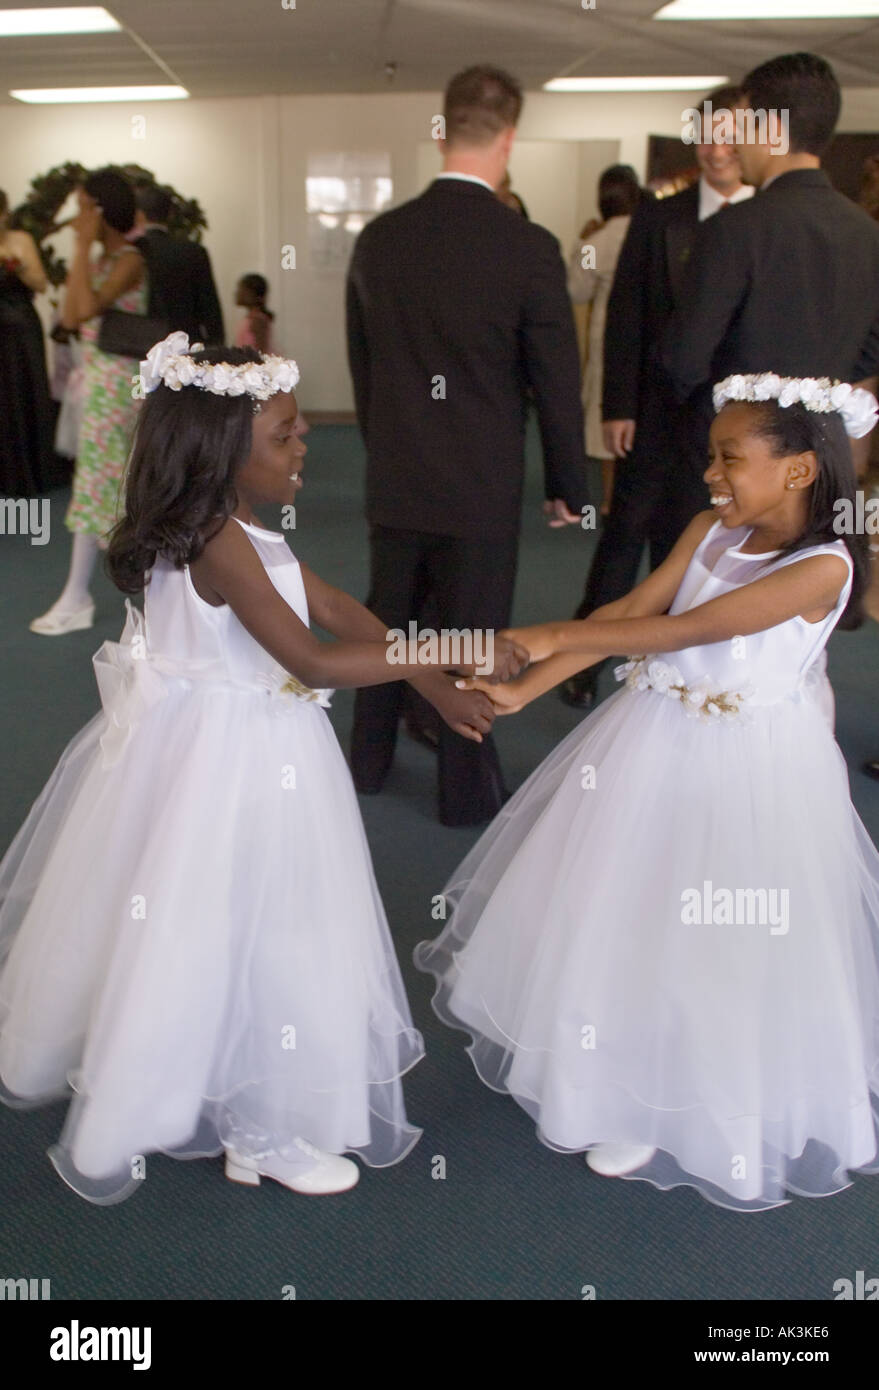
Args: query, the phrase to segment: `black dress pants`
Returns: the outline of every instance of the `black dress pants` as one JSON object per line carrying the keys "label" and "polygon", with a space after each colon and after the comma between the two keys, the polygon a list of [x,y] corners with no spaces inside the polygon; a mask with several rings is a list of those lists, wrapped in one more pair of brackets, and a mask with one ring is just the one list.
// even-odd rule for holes
{"label": "black dress pants", "polygon": [[634,449],[626,458],[616,461],[611,512],[605,520],[583,598],[574,616],[582,619],[597,608],[625,596],[635,586],[644,545],[649,544],[650,570],[656,569],[667,557],[683,530],[696,514],[708,506],[708,490],[702,477],[708,465],[708,429],[711,421],[703,406],[675,406],[663,394],[649,397],[637,425]]}
{"label": "black dress pants", "polygon": [[[493,533],[489,525],[482,540],[469,540],[372,524],[370,532],[371,580],[366,606],[390,628],[400,628],[408,635],[409,621],[419,622],[429,599],[431,622],[439,629],[477,628],[496,631],[509,625],[518,550],[518,535],[514,532]],[[477,825],[493,818],[506,797],[496,748],[490,734],[479,744],[461,737],[441,721],[438,753],[439,819],[446,825]],[[376,791],[382,785],[393,759],[404,693],[402,681],[357,690],[351,753],[352,772],[359,791]]]}

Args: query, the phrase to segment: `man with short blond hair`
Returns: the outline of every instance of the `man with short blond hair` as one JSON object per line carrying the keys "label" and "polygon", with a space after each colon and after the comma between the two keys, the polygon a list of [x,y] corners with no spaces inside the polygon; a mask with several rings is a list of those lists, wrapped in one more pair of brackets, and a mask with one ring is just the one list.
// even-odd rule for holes
{"label": "man with short blond hair", "polygon": [[[347,286],[348,348],[358,419],[367,449],[366,511],[370,525],[371,577],[368,605],[389,627],[406,630],[427,611],[439,628],[500,629],[509,623],[516,568],[524,475],[525,424],[530,390],[542,436],[546,504],[551,525],[576,524],[587,501],[578,347],[560,245],[550,233],[505,206],[496,195],[508,164],[523,100],[518,82],[500,69],[480,64],[456,75],[446,88],[442,171],[422,195],[367,224],[355,246]],[[507,796],[492,739],[475,744],[439,727],[439,812],[445,825],[476,825],[493,818]],[[394,683],[357,692],[351,762],[355,784],[362,793],[379,791],[392,763],[401,709],[402,686]]]}

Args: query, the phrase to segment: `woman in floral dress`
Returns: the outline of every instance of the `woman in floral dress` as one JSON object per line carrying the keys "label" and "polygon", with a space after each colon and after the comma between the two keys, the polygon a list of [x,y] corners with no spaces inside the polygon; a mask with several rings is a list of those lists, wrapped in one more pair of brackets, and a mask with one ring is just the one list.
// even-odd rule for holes
{"label": "woman in floral dress", "polygon": [[[62,322],[66,328],[80,328],[84,369],[84,399],[71,501],[64,523],[73,534],[70,571],[64,590],[48,612],[30,623],[31,630],[44,635],[58,635],[93,626],[95,608],[88,587],[98,552],[115,522],[122,475],[131,445],[138,405],[132,391],[133,358],[102,352],[97,346],[102,313],[111,308],[144,314],[147,296],[144,262],[137,248],[125,239],[135,219],[135,195],[125,178],[109,169],[91,174],[78,192],[80,211],[74,222],[75,249],[65,287]],[[91,248],[96,239],[103,245],[103,255],[92,263]]]}

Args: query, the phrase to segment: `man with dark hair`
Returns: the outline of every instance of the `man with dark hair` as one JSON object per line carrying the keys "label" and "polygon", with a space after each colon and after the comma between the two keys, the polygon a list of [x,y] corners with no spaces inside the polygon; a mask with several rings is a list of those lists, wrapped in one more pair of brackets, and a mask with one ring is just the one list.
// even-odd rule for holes
{"label": "man with dark hair", "polygon": [[[453,77],[446,92],[443,171],[422,195],[367,224],[356,243],[347,284],[348,351],[358,417],[367,450],[366,510],[370,525],[371,579],[368,605],[390,627],[404,630],[428,611],[440,629],[500,629],[509,623],[518,549],[528,388],[533,394],[542,437],[547,511],[551,526],[578,523],[587,497],[577,342],[560,247],[550,232],[506,208],[496,195],[508,163],[522,102],[519,83],[495,67],[474,67]],[[478,746],[440,727],[438,755],[440,819],[450,825],[480,824],[496,814],[506,796],[496,751],[490,737]],[[401,687],[396,683],[357,692],[351,762],[356,786],[363,792],[379,791],[392,762],[401,708]]]}
{"label": "man with dark hair", "polygon": [[171,236],[167,226],[173,207],[171,196],[157,185],[143,185],[136,192],[138,237],[135,243],[146,261],[148,273],[148,316],[166,321],[169,331],[185,331],[191,342],[200,341],[207,346],[223,345],[224,338],[223,318],[207,251],[199,244],[186,238]]}
{"label": "man with dark hair", "polygon": [[[731,148],[713,142],[713,127],[730,113],[741,89],[726,85],[711,92],[699,107],[701,139],[694,145],[701,176],[696,183],[670,198],[643,201],[635,212],[619,258],[608,306],[604,343],[603,419],[606,450],[616,458],[613,493],[577,619],[625,595],[635,585],[645,544],[649,544],[649,563],[654,570],[667,556],[685,525],[707,502],[702,454],[682,458],[681,440],[686,437],[679,407],[658,362],[663,334],[683,292],[689,255],[699,226],[729,204],[750,198],[754,191],[742,183],[740,162]],[[595,701],[599,673],[606,663],[598,663],[563,684],[561,698],[577,708],[589,708]]]}
{"label": "man with dark hair", "polygon": [[706,442],[712,416],[711,385],[730,374],[773,371],[783,376],[836,378],[855,383],[879,372],[879,226],[853,202],[835,190],[820,166],[820,155],[831,140],[840,107],[840,91],[832,68],[817,55],[799,52],[766,62],[745,78],[736,129],[736,145],[745,179],[759,189],[756,197],[702,228],[693,253],[686,293],[669,327],[663,359],[680,399],[690,398],[700,437]]}
{"label": "man with dark hair", "polygon": [[166,226],[170,219],[173,208],[172,196],[156,184],[146,184],[138,187],[136,195],[138,209],[142,216],[143,225]]}
{"label": "man with dark hair", "polygon": [[755,68],[744,81],[742,107],[756,111],[786,111],[790,151],[822,156],[831,142],[841,111],[841,93],[834,71],[825,60],[812,53],[796,53],[775,58]]}
{"label": "man with dark hair", "polygon": [[[840,109],[840,88],[829,64],[812,53],[779,56],[757,68],[744,79],[736,117],[735,140],[745,178],[758,189],[757,196],[702,228],[693,253],[687,291],[668,329],[663,359],[679,399],[687,399],[691,452],[700,451],[707,468],[707,442],[713,414],[712,384],[730,375],[770,371],[782,376],[838,379],[856,384],[879,372],[879,227],[864,210],[834,189],[820,166],[820,156],[831,140]],[[820,696],[826,717],[833,722],[833,694],[825,677]]]}

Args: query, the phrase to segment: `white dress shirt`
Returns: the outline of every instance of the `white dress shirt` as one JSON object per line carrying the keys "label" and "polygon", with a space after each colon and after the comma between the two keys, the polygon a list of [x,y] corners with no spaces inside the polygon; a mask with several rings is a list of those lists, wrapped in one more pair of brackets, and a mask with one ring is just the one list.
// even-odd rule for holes
{"label": "white dress shirt", "polygon": [[471,182],[482,185],[494,194],[495,190],[487,181],[477,176],[456,172],[441,172],[435,177],[438,179],[457,179]]}
{"label": "white dress shirt", "polygon": [[734,194],[726,198],[710,185],[703,175],[699,181],[699,206],[698,217],[700,222],[711,216],[727,203],[737,203],[752,197],[756,190],[753,186],[742,184]]}

